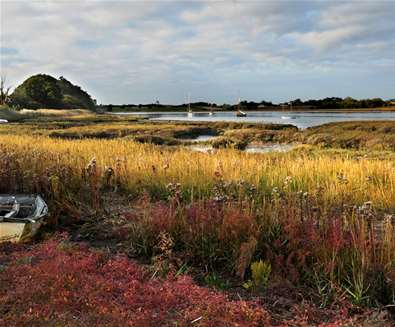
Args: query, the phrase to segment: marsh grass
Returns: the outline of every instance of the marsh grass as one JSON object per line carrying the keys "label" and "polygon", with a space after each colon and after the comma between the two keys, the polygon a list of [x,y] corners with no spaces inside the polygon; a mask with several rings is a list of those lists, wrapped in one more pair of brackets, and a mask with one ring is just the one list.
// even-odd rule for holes
{"label": "marsh grass", "polygon": [[356,149],[395,150],[395,122],[391,121],[370,121],[368,122],[353,122],[333,123],[325,124],[320,126],[309,128],[305,131],[299,134],[300,140],[307,143],[324,147],[332,147],[352,149]]}
{"label": "marsh grass", "polygon": [[[171,245],[171,254],[179,253],[195,266],[213,271],[224,271],[236,275],[242,280],[250,277],[248,268],[252,262],[261,260],[270,264],[272,276],[289,280],[295,285],[312,285],[317,289],[324,304],[334,294],[332,290],[341,290],[360,305],[394,304],[395,246],[393,215],[395,208],[395,162],[390,154],[377,157],[371,153],[367,156],[353,151],[339,150],[318,150],[312,147],[301,147],[287,153],[249,154],[231,149],[218,150],[215,155],[191,152],[186,149],[162,147],[134,142],[126,138],[69,140],[52,138],[46,135],[23,135],[9,131],[0,135],[0,193],[34,192],[45,195],[53,211],[66,210],[77,218],[84,204],[98,213],[103,209],[103,198],[108,192],[128,196],[133,205],[124,215],[124,225],[114,224],[115,233],[122,234],[134,254],[148,258],[157,257],[170,259],[169,250],[158,251],[159,235],[165,235]],[[100,132],[104,126],[66,127]],[[131,127],[120,124],[112,127],[117,131]],[[379,232],[375,227],[376,219],[381,223]]]}
{"label": "marsh grass", "polygon": [[[254,197],[256,201],[261,201],[276,188],[285,194],[291,191],[301,191],[317,195],[318,204],[327,207],[336,204],[361,204],[372,200],[376,209],[395,210],[395,164],[393,160],[375,160],[349,158],[345,155],[332,156],[322,153],[318,157],[305,151],[259,155],[251,155],[235,150],[219,150],[215,155],[196,153],[180,148],[175,149],[159,148],[153,145],[141,144],[122,139],[110,140],[98,140],[90,139],[72,141],[64,140],[56,140],[46,137],[1,135],[0,141],[3,159],[9,161],[8,165],[13,165],[11,172],[27,180],[26,175],[44,176],[51,170],[61,178],[65,170],[71,180],[59,180],[69,188],[79,188],[84,183],[80,173],[93,157],[97,160],[98,174],[103,178],[104,171],[110,167],[115,170],[115,175],[120,187],[130,193],[150,191],[161,197],[166,196],[166,184],[173,182],[181,183],[183,192],[188,199],[200,199],[210,194],[216,181],[215,172],[218,171],[225,182],[234,183],[243,181],[255,187]],[[243,188],[231,184],[238,196],[242,194]],[[292,179],[285,183],[287,177]]]}

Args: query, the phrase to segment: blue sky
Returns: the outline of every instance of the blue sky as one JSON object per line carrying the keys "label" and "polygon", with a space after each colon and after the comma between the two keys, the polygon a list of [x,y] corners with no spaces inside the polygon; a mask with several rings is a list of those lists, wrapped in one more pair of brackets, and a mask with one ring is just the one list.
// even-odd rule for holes
{"label": "blue sky", "polygon": [[332,96],[363,98],[372,97],[395,98],[395,0],[321,1],[280,0],[274,1],[108,1],[41,1],[1,1],[1,74],[6,76],[9,84],[16,86],[31,74],[44,73],[65,77],[83,87],[102,103],[149,103],[158,98],[161,103],[183,103],[190,91],[192,101],[235,102],[239,92],[243,99],[259,101],[266,100],[277,102],[298,98],[305,99]]}

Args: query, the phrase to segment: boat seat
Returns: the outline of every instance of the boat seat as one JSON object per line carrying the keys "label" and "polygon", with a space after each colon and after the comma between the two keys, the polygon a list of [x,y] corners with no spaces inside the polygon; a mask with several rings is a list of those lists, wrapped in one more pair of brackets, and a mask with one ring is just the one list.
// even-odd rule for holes
{"label": "boat seat", "polygon": [[19,212],[20,206],[20,204],[16,203],[15,202],[9,210],[5,210],[5,213],[3,214],[2,215],[3,218],[12,218],[17,216]]}

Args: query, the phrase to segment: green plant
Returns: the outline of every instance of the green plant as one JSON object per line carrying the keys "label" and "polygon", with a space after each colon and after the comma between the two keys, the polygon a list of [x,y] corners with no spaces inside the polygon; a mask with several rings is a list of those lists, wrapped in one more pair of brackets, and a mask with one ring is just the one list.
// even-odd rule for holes
{"label": "green plant", "polygon": [[332,283],[324,277],[319,275],[316,271],[313,276],[317,292],[320,298],[320,308],[325,308],[333,299],[334,295],[334,291]]}
{"label": "green plant", "polygon": [[251,267],[252,279],[243,284],[243,287],[247,289],[262,290],[266,289],[268,285],[269,280],[272,268],[270,263],[266,261],[264,262],[262,260],[251,263]]}
{"label": "green plant", "polygon": [[218,289],[223,291],[224,290],[228,289],[230,286],[229,282],[228,280],[224,280],[218,276],[219,275],[214,272],[210,272],[212,273],[207,274],[204,279],[206,284],[210,287]]}
{"label": "green plant", "polygon": [[364,272],[356,267],[354,261],[352,261],[352,278],[348,278],[346,282],[350,285],[344,287],[345,291],[350,295],[354,303],[358,305],[368,304],[371,296],[367,295],[371,285],[366,285],[366,282]]}

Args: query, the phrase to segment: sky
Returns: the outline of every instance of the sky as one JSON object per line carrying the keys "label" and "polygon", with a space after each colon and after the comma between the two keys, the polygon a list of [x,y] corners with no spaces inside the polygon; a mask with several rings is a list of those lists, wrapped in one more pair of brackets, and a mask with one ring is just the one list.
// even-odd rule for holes
{"label": "sky", "polygon": [[57,77],[62,76],[86,90],[101,104],[152,103],[157,99],[162,103],[184,103],[189,92],[192,100],[222,103],[234,103],[240,94],[241,100],[282,102],[298,98],[306,99],[336,96],[360,98],[380,97],[384,99],[395,98],[395,0],[329,0],[301,1],[297,0],[255,1],[236,0],[212,1],[96,1],[58,0],[46,1],[0,0],[1,20],[0,33],[1,75],[5,75],[10,86],[16,86],[33,73],[46,73]]}

